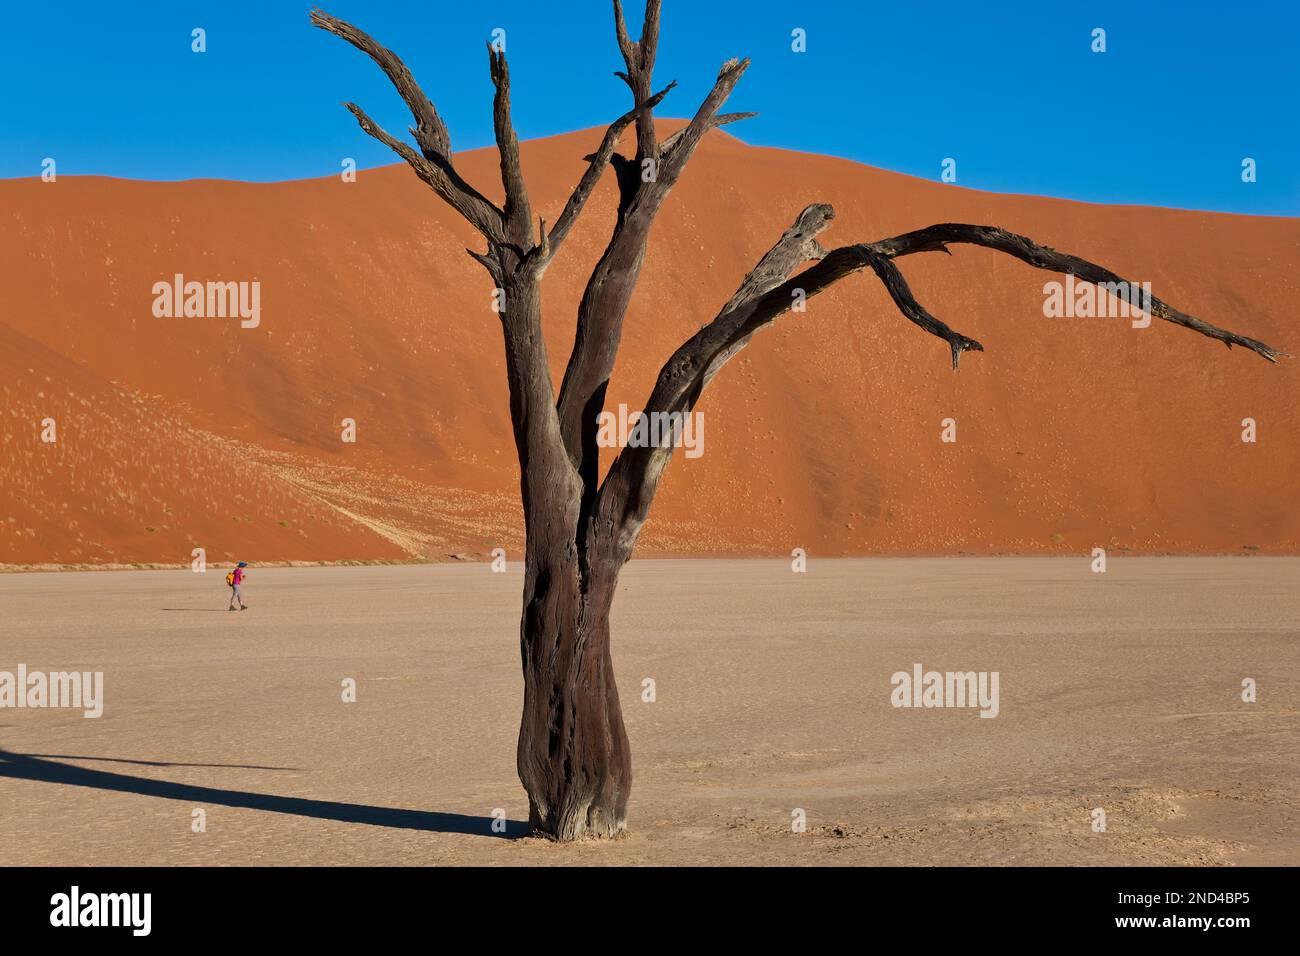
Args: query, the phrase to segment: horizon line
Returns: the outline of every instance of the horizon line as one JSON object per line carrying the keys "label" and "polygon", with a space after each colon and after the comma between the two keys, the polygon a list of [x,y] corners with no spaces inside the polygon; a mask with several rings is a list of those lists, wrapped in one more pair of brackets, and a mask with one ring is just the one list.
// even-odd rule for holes
{"label": "horizon line", "polygon": [[[705,137],[725,136],[750,149],[772,150],[793,155],[835,160],[866,169],[902,177],[922,183],[997,196],[1036,199],[1118,209],[1145,209],[1261,219],[1300,220],[1300,213],[1258,213],[1169,205],[1153,202],[1114,202],[1030,192],[1013,192],[954,183],[947,183],[910,173],[871,164],[853,158],[831,153],[823,153],[791,147],[752,143],[728,130],[716,127],[706,132]],[[211,184],[250,186],[273,186],[317,182],[334,178],[338,172],[282,179],[244,179],[207,176],[172,179],[153,179],[102,173],[59,173],[71,179],[102,179],[116,182],[152,185],[172,185]],[[549,133],[520,140],[520,145],[605,131],[607,126],[597,125],[556,133]],[[401,159],[394,162],[356,168],[356,173],[381,171],[407,166]],[[451,151],[453,156],[497,150],[497,144],[490,144]],[[0,185],[42,179],[39,173],[28,176],[0,177]],[[688,124],[689,117],[656,117],[656,125],[660,122]]]}

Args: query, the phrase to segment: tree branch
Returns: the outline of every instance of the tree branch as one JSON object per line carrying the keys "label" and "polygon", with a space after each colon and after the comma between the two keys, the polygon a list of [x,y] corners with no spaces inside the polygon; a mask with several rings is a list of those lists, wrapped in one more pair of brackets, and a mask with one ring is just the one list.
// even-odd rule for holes
{"label": "tree branch", "polygon": [[[1144,305],[1129,297],[1139,284],[1124,280],[1110,270],[1080,258],[1042,245],[1029,238],[995,227],[952,223],[943,223],[878,242],[872,245],[880,253],[891,258],[927,251],[946,251],[949,243],[962,243],[978,245],[1011,255],[1037,268],[1072,275],[1098,285],[1117,285],[1126,293],[1120,297],[1139,309]],[[1271,362],[1287,354],[1256,340],[1217,327],[1180,311],[1152,295],[1148,308],[1152,316],[1220,341],[1230,348],[1234,345],[1245,347]]]}
{"label": "tree branch", "polygon": [[[1097,284],[1113,284],[1122,298],[1136,306],[1147,305],[1151,315],[1231,345],[1245,346],[1273,363],[1284,353],[1262,342],[1219,328],[1180,311],[1151,295],[1149,303],[1136,302],[1128,290],[1138,287],[1105,268],[995,227],[945,223],[873,243],[844,246],[826,254],[814,239],[834,215],[829,205],[808,206],[750,274],[717,317],[676,350],[663,367],[642,414],[690,414],[712,376],[748,343],[753,334],[790,309],[799,296],[812,297],[847,276],[869,266],[879,276],[905,318],[950,344],[954,369],[963,350],[983,350],[981,343],[957,332],[930,314],[916,299],[892,259],[921,252],[946,251],[949,243],[969,243],[1006,253],[1036,267],[1072,275]],[[623,449],[611,467],[595,501],[591,533],[602,537],[616,553],[629,556],[674,447],[667,445]],[[792,278],[786,278],[794,268],[811,257],[821,260]]]}
{"label": "tree branch", "polygon": [[495,90],[493,115],[506,199],[504,210],[491,203],[454,172],[446,127],[399,58],[360,30],[318,10],[312,13],[312,23],[346,40],[369,55],[390,78],[417,121],[411,131],[420,147],[419,152],[386,132],[355,104],[346,104],[364,131],[400,155],[433,190],[474,225],[487,241],[487,252],[466,251],[490,273],[501,297],[498,304],[504,341],[511,421],[521,469],[521,492],[529,547],[543,547],[543,542],[558,535],[561,545],[575,551],[579,479],[561,438],[555,395],[541,329],[541,307],[538,274],[519,265],[536,246],[546,256],[548,243],[544,222],[535,241],[521,165],[518,140],[511,121],[509,74],[505,56],[489,46],[489,66]]}
{"label": "tree branch", "polygon": [[868,254],[870,264],[883,283],[901,312],[915,324],[934,335],[947,341],[951,350],[953,369],[958,370],[960,354],[967,350],[984,351],[983,346],[979,342],[953,330],[944,323],[931,315],[915,298],[901,273],[889,258],[871,250]]}
{"label": "tree branch", "polygon": [[451,150],[448,130],[432,103],[417,84],[409,70],[397,55],[354,26],[318,9],[313,9],[309,17],[314,25],[343,39],[371,57],[389,78],[410,109],[417,125],[412,132],[428,159],[435,155],[449,159]]}
{"label": "tree branch", "polygon": [[387,75],[417,122],[410,130],[420,148],[419,154],[386,132],[353,103],[344,104],[357,119],[362,129],[401,156],[431,188],[491,242],[501,240],[503,212],[460,177],[454,168],[448,131],[433,105],[398,56],[356,27],[318,9],[313,9],[310,18],[314,25],[343,39],[372,58]]}
{"label": "tree branch", "polygon": [[828,204],[813,204],[802,210],[793,223],[743,280],[739,288],[723,309],[723,314],[734,312],[780,285],[798,265],[810,260],[822,260],[827,254],[817,239],[834,218],[834,209]]}
{"label": "tree branch", "polygon": [[437,163],[418,153],[407,144],[395,138],[376,123],[356,103],[345,103],[345,107],[355,116],[362,130],[391,149],[406,161],[421,179],[438,195],[456,210],[493,244],[503,241],[502,214],[500,210]]}
{"label": "tree branch", "polygon": [[[584,516],[595,499],[599,477],[599,450],[594,440],[596,418],[603,406],[604,397],[620,343],[622,323],[640,272],[653,220],[706,132],[719,123],[718,112],[749,64],[747,60],[732,59],[722,66],[714,85],[689,124],[672,138],[671,151],[662,147],[641,158],[644,141],[639,140],[638,159],[654,162],[653,176],[646,178],[631,173],[640,173],[640,164],[619,177],[622,187],[615,230],[586,287],[580,306],[574,343],[561,387],[558,406],[565,445],[585,484]],[[626,27],[622,22],[621,6],[615,2],[620,46],[629,65],[640,62],[625,43]],[[638,121],[638,128],[654,121],[648,109]]]}
{"label": "tree branch", "polygon": [[[626,82],[633,94],[635,106],[643,107],[651,97],[652,74],[657,53],[661,4],[661,0],[647,0],[641,36],[638,41],[632,41],[629,35],[620,0],[614,0],[616,38],[628,72],[616,74]],[[636,116],[638,140],[637,159],[657,156],[656,135],[653,116],[647,111]]]}
{"label": "tree branch", "polygon": [[513,241],[521,247],[521,254],[528,251],[532,232],[530,204],[523,174],[518,140],[511,119],[509,72],[505,52],[496,50],[490,42],[488,46],[491,77],[495,88],[494,105],[494,129],[499,151],[502,180],[506,196],[504,212],[506,227]]}
{"label": "tree branch", "polygon": [[[793,270],[806,261],[824,259],[828,254],[816,237],[825,230],[834,216],[833,208],[828,204],[814,204],[805,208],[773,247],[744,279],[737,291],[723,308],[720,316],[734,314],[782,284]],[[732,340],[725,349],[717,354],[703,376],[701,387],[706,386],[719,369],[735,354],[746,346],[754,333],[750,332]]]}
{"label": "tree branch", "polygon": [[590,163],[566,204],[549,235],[550,252],[545,261],[554,257],[610,162],[622,133],[632,121],[654,109],[676,85],[675,80],[657,94],[617,119],[607,130],[597,151],[584,158]]}
{"label": "tree branch", "polygon": [[[736,113],[719,114],[713,117],[709,124],[709,129],[715,128],[757,116],[758,112],[734,112]],[[661,150],[665,153],[670,152],[688,129],[684,127],[671,135],[662,143]]]}
{"label": "tree branch", "polygon": [[494,283],[495,289],[504,287],[505,277],[499,259],[499,250],[495,247],[490,245],[488,254],[480,253],[473,249],[466,247],[467,254],[487,270]]}
{"label": "tree branch", "polygon": [[758,114],[748,113],[723,114],[728,118],[719,117],[717,112],[726,101],[740,78],[748,67],[750,61],[746,58],[728,60],[720,70],[714,86],[699,108],[689,124],[666,141],[660,151],[660,161],[659,178],[669,177],[668,188],[674,183],[705,134],[710,130],[725,123],[746,118]]}

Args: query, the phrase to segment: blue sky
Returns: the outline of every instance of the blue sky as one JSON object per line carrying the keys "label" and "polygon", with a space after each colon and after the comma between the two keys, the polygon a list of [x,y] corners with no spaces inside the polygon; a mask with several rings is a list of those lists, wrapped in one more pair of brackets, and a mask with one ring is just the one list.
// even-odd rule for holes
{"label": "blue sky", "polygon": [[[959,185],[998,191],[1260,214],[1300,215],[1300,132],[1296,102],[1300,76],[1300,5],[1293,0],[1144,2],[861,0],[829,2],[666,0],[655,85],[680,81],[659,113],[676,117],[692,113],[726,57],[746,54],[754,61],[726,109],[760,111],[761,116],[729,128],[747,142],[831,154],[927,178],[939,178],[943,158],[956,158]],[[339,104],[353,99],[392,131],[408,125],[404,108],[377,68],[347,44],[308,25],[308,0],[128,0],[7,4],[0,40],[0,79],[7,96],[0,127],[0,177],[38,176],[43,157],[55,157],[60,174],[99,174],[146,179],[220,178],[269,181],[335,174],[346,155],[363,168],[393,162],[391,154],[364,136]],[[527,138],[605,124],[628,107],[628,90],[611,72],[621,67],[607,0],[468,2],[453,0],[324,0],[322,7],[374,34],[404,58],[446,118],[457,150],[492,142],[485,43],[494,27],[506,29],[518,132]],[[1257,160],[1258,182],[1241,182],[1242,158]],[[190,50],[193,27],[207,30],[207,53]],[[791,52],[791,30],[807,30],[807,53]],[[1106,29],[1107,52],[1091,53],[1091,30]],[[634,31],[639,27],[641,1],[627,0]]]}

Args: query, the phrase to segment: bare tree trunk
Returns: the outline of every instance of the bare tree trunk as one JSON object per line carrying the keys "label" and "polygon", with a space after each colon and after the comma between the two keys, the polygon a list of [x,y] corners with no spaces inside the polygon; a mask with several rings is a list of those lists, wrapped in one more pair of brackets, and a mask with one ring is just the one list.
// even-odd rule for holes
{"label": "bare tree trunk", "polygon": [[[388,134],[355,104],[346,104],[365,132],[394,150],[434,192],[473,225],[487,243],[486,252],[466,251],[489,272],[500,300],[512,424],[519,459],[526,539],[524,604],[520,637],[525,689],[518,750],[518,772],[530,801],[530,821],[536,831],[561,841],[623,833],[631,781],[630,753],[611,664],[609,614],[621,566],[629,559],[673,450],[672,444],[622,449],[601,482],[596,423],[618,352],[624,315],[633,295],[655,216],[707,131],[753,114],[719,112],[749,62],[729,59],[689,124],[659,143],[652,111],[674,85],[650,94],[659,31],[660,0],[647,0],[641,39],[630,39],[620,0],[614,0],[615,29],[635,107],[612,123],[551,230],[539,219],[534,230],[518,141],[510,116],[510,78],[504,50],[489,46],[494,121],[505,201],[498,207],[456,173],[448,128],[398,56],[352,25],[315,9],[311,22],[366,52],[389,77],[417,123],[410,130],[420,150]],[[1283,353],[1263,342],[1221,329],[1156,299],[1135,303],[1132,284],[1101,266],[995,227],[945,222],[891,238],[825,250],[817,240],[835,214],[829,205],[809,204],[751,272],[719,314],[674,351],[659,375],[642,413],[689,414],[716,373],[761,330],[805,300],[867,267],[877,274],[906,319],[949,344],[954,370],[964,351],[982,351],[984,346],[931,315],[914,295],[894,260],[917,253],[949,252],[949,244],[980,245],[1038,267],[1106,286],[1153,316],[1274,361]],[[573,348],[557,400],[542,332],[540,281],[609,166],[617,175],[620,199],[614,231],[581,299]],[[621,134],[636,123],[637,151],[632,159],[615,153]]]}
{"label": "bare tree trunk", "polygon": [[611,565],[592,578],[584,594],[563,585],[574,578],[572,567],[554,568],[546,556],[529,557],[526,573],[525,606],[520,629],[524,679],[524,703],[518,746],[518,773],[530,800],[530,822],[535,831],[563,842],[584,837],[615,837],[624,831],[631,780],[630,748],[623,722],[610,653],[609,613],[618,571]]}

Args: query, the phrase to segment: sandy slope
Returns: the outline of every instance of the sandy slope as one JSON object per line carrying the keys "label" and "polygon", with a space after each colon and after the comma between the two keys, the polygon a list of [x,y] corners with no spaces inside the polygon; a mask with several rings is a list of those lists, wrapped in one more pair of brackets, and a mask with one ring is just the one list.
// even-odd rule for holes
{"label": "sandy slope", "polygon": [[[263,185],[210,181],[153,184],[92,177],[0,181],[0,562],[187,561],[192,546],[255,560],[432,556],[518,547],[517,475],[509,435],[500,343],[485,275],[462,251],[477,239],[403,167],[386,167],[346,185],[336,178]],[[673,464],[644,540],[645,553],[908,553],[1085,551],[1097,543],[1143,551],[1295,552],[1300,545],[1300,514],[1292,508],[1300,462],[1296,363],[1277,368],[1170,326],[1135,331],[1122,320],[1042,318],[1042,282],[1053,277],[984,250],[958,249],[901,263],[917,294],[934,313],[987,345],[952,374],[944,345],[904,321],[874,278],[857,276],[760,337],[714,384],[705,399],[705,455]],[[752,147],[718,131],[708,137],[658,222],[608,401],[639,408],[664,357],[714,312],[805,203],[829,200],[839,213],[826,243],[866,241],[946,219],[998,224],[1112,266],[1192,313],[1297,352],[1293,304],[1300,293],[1300,221],[1121,207],[989,194],[897,175],[836,159]],[[613,185],[606,181],[546,281],[546,324],[556,377],[566,362],[580,289],[611,228]],[[232,319],[154,319],[152,284],[179,272],[192,279],[261,281],[263,318],[258,329],[239,329]],[[591,130],[524,144],[536,212],[553,220],[598,134]],[[494,155],[482,150],[460,157],[466,177],[494,196]],[[59,419],[60,449],[39,445],[39,420]],[[959,420],[958,444],[939,443],[940,420]],[[357,419],[359,443],[340,443],[341,418]],[[1259,444],[1238,440],[1245,416],[1259,421]]]}
{"label": "sandy slope", "polygon": [[[249,612],[229,615],[218,576],[168,572],[0,576],[7,632],[0,669],[85,667],[105,672],[106,714],[94,721],[66,711],[0,710],[0,837],[6,864],[386,863],[1163,864],[1297,863],[1300,658],[1296,559],[1115,559],[1105,575],[1090,574],[1086,560],[1042,559],[814,560],[802,576],[780,561],[633,562],[615,609],[615,660],[636,766],[630,838],[611,845],[568,847],[490,836],[489,814],[501,807],[516,834],[527,807],[512,766],[521,692],[517,658],[518,568],[496,575],[482,565],[261,570],[248,581]],[[917,662],[938,670],[998,670],[1001,715],[983,720],[970,710],[902,710],[889,706],[890,675]],[[1242,677],[1257,679],[1258,703],[1239,701]],[[808,833],[790,832],[792,809],[807,811]],[[341,702],[340,681],[358,681],[358,702]],[[1108,832],[1092,833],[1090,811],[1107,812]],[[207,832],[191,833],[193,809],[206,809]],[[656,701],[641,702],[641,682],[655,679]]]}
{"label": "sandy slope", "polygon": [[[462,251],[477,238],[399,165],[343,183],[337,177],[266,185],[210,181],[154,183],[92,177],[0,182],[0,275],[5,285],[0,348],[0,562],[186,561],[193,545],[254,559],[407,557],[517,546],[516,480],[499,343],[485,275]],[[759,338],[707,394],[705,456],[674,463],[643,544],[648,553],[785,553],[798,544],[822,554],[1076,551],[1100,544],[1143,550],[1295,551],[1300,544],[1300,514],[1281,505],[1295,496],[1300,447],[1295,363],[1277,369],[1177,328],[1131,329],[1123,319],[1044,319],[1042,284],[1053,277],[983,250],[958,249],[901,263],[930,310],[986,344],[953,376],[944,345],[904,321],[873,277],[855,277]],[[945,220],[992,222],[1110,265],[1191,312],[1294,351],[1300,222],[976,193],[824,157],[754,147],[711,133],[659,220],[607,406],[640,407],[667,352],[712,315],[803,204],[825,199],[838,209],[827,243],[862,241]],[[578,296],[610,228],[613,185],[607,181],[546,281],[546,320],[556,378],[566,361]],[[151,285],[178,272],[197,279],[261,281],[264,318],[255,330],[222,319],[154,319]],[[553,220],[597,134],[587,131],[524,144],[537,213]],[[494,155],[480,150],[460,157],[466,176],[493,196]],[[60,413],[61,453],[36,445],[40,417]],[[154,489],[132,501],[95,491],[114,485]],[[940,444],[940,419],[958,419],[958,445]],[[1261,423],[1258,445],[1238,440],[1245,415]],[[338,441],[344,415],[360,423],[356,446]],[[184,464],[192,441],[207,447],[207,468]],[[115,434],[91,426],[94,415],[118,422]],[[226,490],[233,480],[245,487],[235,506]]]}

